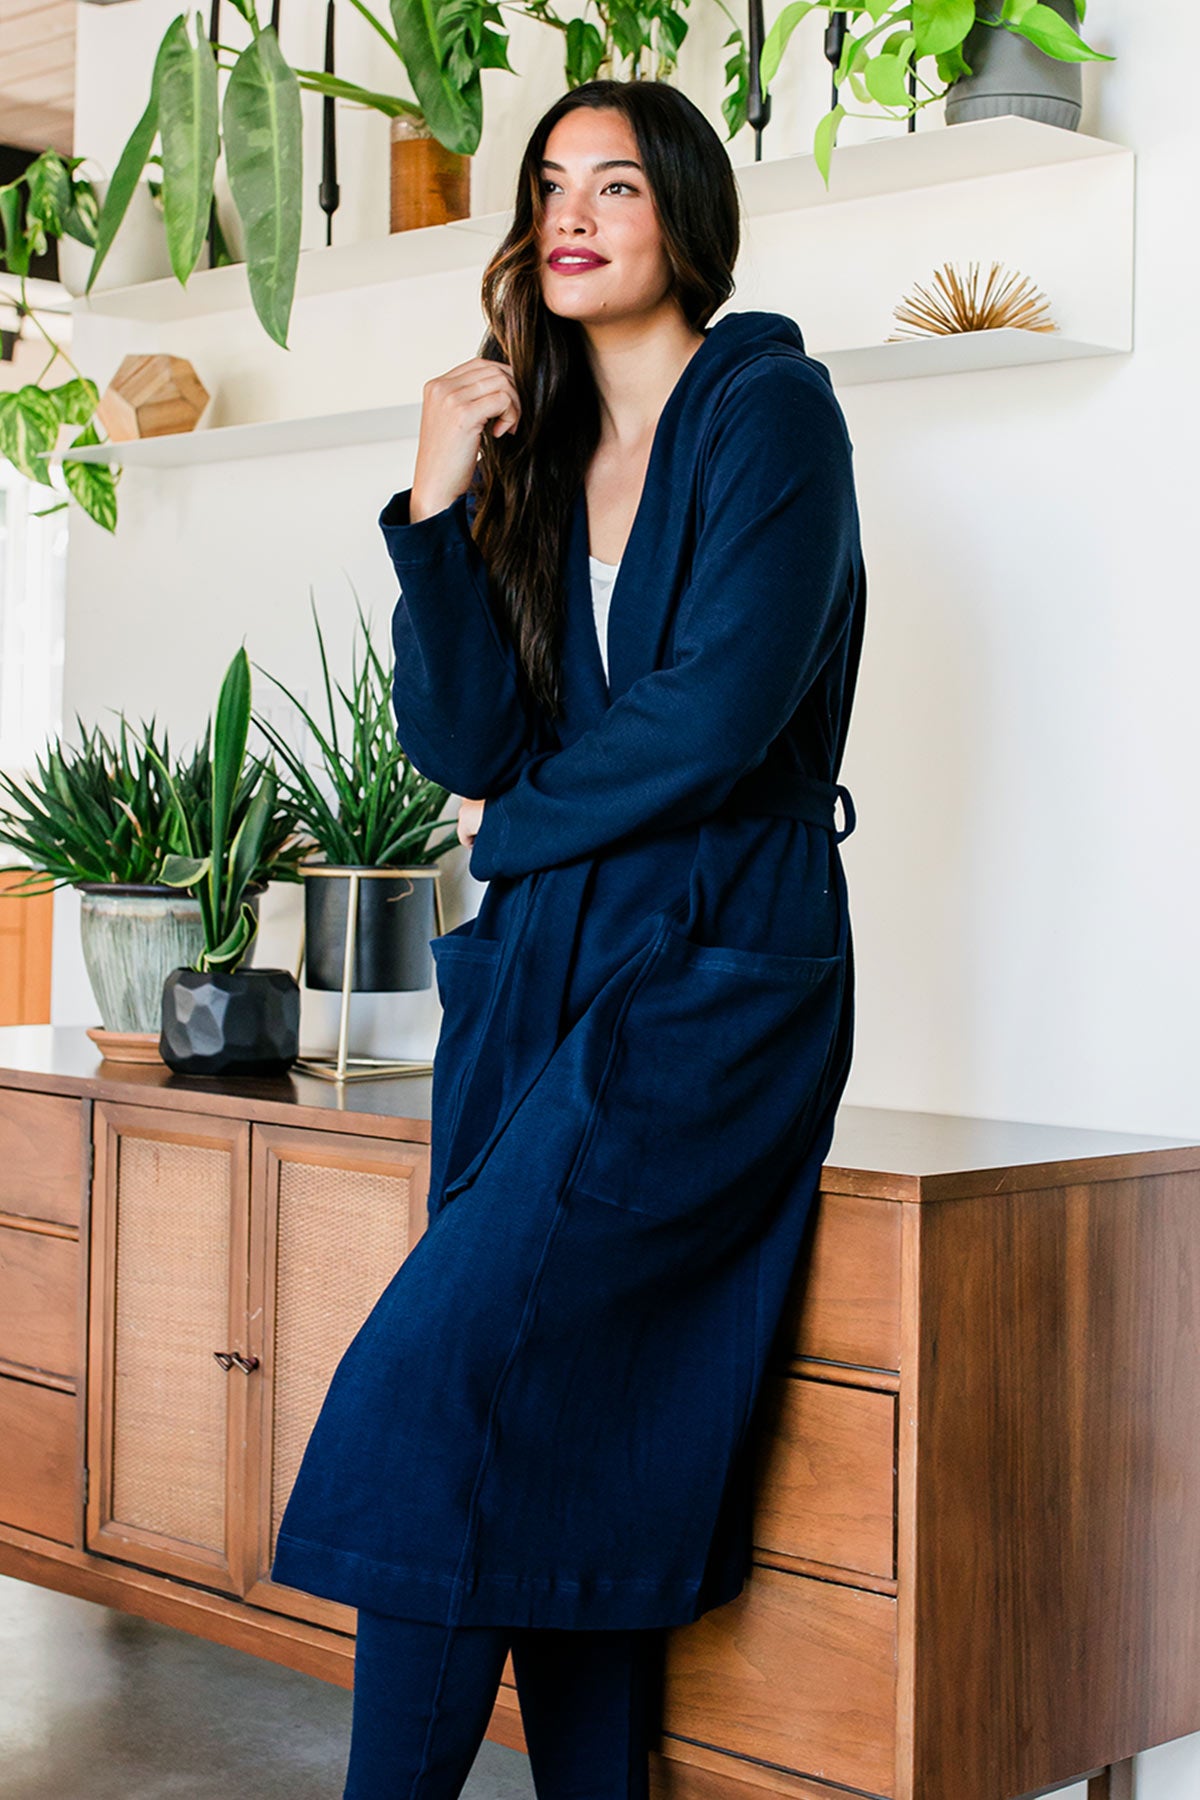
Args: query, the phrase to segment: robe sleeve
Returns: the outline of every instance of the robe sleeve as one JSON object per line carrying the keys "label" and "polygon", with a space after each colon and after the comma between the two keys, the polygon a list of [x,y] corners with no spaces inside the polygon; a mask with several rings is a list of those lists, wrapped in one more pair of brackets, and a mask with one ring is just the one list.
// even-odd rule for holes
{"label": "robe sleeve", "polygon": [[456,794],[476,798],[511,783],[534,743],[534,731],[518,686],[516,652],[492,605],[486,564],[471,534],[467,493],[441,511],[411,522],[411,487],[393,495],[379,515],[379,522],[401,589],[390,623],[394,658],[392,697],[398,738],[417,771]]}
{"label": "robe sleeve", "polygon": [[698,529],[689,580],[679,602],[671,664],[644,674],[612,702],[600,720],[568,745],[532,755],[507,790],[487,800],[468,866],[476,879],[516,876],[593,854],[628,837],[684,825],[710,815],[783,731],[850,622],[859,539],[850,441],[839,405],[822,376],[791,358],[770,356],[736,379],[722,400],[704,454]]}

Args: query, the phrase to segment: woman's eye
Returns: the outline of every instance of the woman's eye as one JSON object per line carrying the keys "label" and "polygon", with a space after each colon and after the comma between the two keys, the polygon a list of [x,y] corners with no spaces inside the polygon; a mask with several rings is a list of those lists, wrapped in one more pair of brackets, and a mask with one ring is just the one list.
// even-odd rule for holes
{"label": "woman's eye", "polygon": [[[610,188],[624,188],[631,192],[635,191],[630,183],[622,180],[616,180],[606,185],[605,192]],[[542,178],[540,182],[540,190],[543,195],[558,184],[548,178]]]}

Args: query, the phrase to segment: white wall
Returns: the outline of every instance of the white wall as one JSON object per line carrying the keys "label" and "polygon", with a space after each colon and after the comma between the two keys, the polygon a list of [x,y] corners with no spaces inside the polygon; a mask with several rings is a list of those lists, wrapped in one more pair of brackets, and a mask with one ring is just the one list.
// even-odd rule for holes
{"label": "white wall", "polygon": [[[870,587],[868,635],[844,776],[856,798],[860,826],[843,850],[852,891],[858,977],[857,1052],[847,1100],[862,1104],[1188,1135],[1200,1132],[1197,1074],[1200,713],[1193,674],[1200,652],[1196,573],[1197,236],[1200,119],[1164,72],[1196,62],[1200,29],[1192,0],[1158,0],[1152,42],[1134,0],[1094,0],[1086,33],[1118,61],[1084,68],[1084,131],[1134,146],[1138,159],[1134,355],[843,389],[855,454]],[[196,733],[242,634],[253,658],[315,697],[318,666],[307,601],[313,588],[335,660],[345,662],[353,620],[352,583],[385,632],[396,589],[375,519],[385,500],[410,480],[412,442],[122,477],[115,539],[73,514],[63,717],[154,711],[180,737]],[[476,351],[481,317],[469,279],[432,277],[414,297],[384,287],[296,309],[289,352],[272,345],[255,321],[225,314],[148,334],[137,324],[80,318],[76,358],[103,386],[127,348],[175,349],[193,358],[224,420],[416,397],[424,377]],[[144,101],[155,47],[177,0],[143,0],[139,7],[79,7],[77,145],[112,165]],[[555,38],[524,28],[510,53],[521,77],[487,73],[485,138],[473,169],[474,211],[505,207],[527,130],[563,86]],[[339,243],[386,231],[386,122],[341,112]],[[814,31],[780,79],[766,153],[805,151],[829,88]],[[432,995],[359,1001],[360,1046],[431,1044],[437,1008]],[[725,14],[693,7],[681,83],[718,125]],[[93,1021],[71,894],[56,909],[55,1021]],[[1200,1735],[1138,1758],[1138,1800],[1186,1800],[1200,1788]],[[383,46],[348,14],[340,40],[345,73],[404,92]],[[258,962],[293,960],[295,893],[271,895]],[[307,246],[325,242],[316,203],[320,106],[306,102]],[[283,39],[295,62],[319,64],[322,8],[312,7],[306,43]],[[475,910],[479,894],[459,850],[455,919]],[[848,120],[842,141],[880,134],[879,124]],[[330,1032],[306,996],[308,1041]],[[751,135],[730,146],[736,164],[753,158]]]}

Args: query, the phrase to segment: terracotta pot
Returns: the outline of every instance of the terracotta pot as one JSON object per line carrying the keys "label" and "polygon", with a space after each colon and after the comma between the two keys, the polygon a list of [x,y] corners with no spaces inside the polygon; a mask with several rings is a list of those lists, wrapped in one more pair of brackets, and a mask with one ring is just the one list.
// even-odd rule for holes
{"label": "terracotta pot", "polygon": [[395,232],[439,224],[470,216],[470,157],[447,150],[428,130],[415,127],[410,119],[398,118],[391,120],[390,231]]}

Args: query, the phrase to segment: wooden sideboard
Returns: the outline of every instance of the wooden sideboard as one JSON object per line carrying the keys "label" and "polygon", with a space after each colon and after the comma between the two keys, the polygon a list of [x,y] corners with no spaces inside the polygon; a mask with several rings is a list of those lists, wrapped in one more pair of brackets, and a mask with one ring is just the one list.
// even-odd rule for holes
{"label": "wooden sideboard", "polygon": [[[738,1599],[668,1634],[662,1742],[652,1758],[656,1794],[673,1800],[760,1800],[764,1791],[808,1800],[1012,1800],[1087,1776],[1091,1800],[1126,1792],[1133,1754],[1200,1726],[1200,1148],[1185,1141],[844,1106],[760,1414],[753,1574]],[[150,1617],[350,1686],[354,1611],[269,1582],[273,1538],[305,1440],[340,1352],[427,1222],[429,1078],[333,1085],[304,1075],[220,1082],[100,1061],[83,1030],[34,1025],[0,1028],[0,1571]],[[492,1719],[491,1736],[524,1748],[510,1661]]]}

